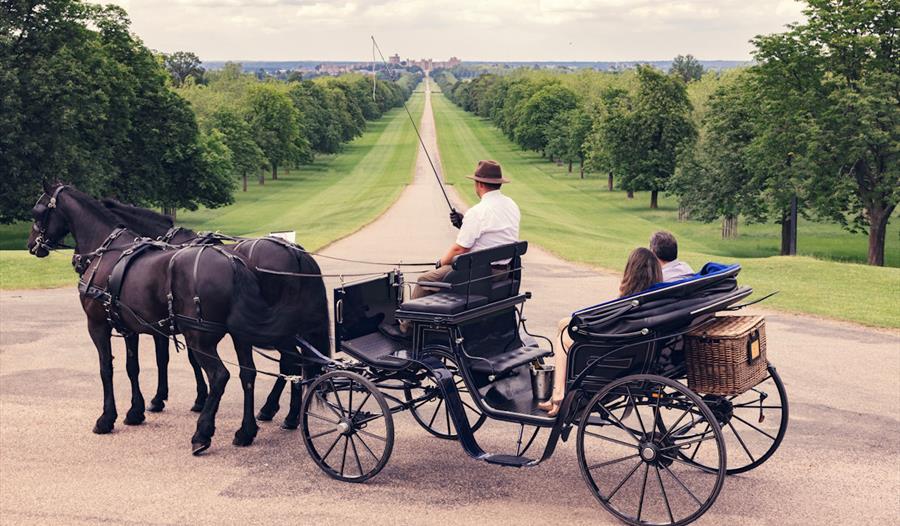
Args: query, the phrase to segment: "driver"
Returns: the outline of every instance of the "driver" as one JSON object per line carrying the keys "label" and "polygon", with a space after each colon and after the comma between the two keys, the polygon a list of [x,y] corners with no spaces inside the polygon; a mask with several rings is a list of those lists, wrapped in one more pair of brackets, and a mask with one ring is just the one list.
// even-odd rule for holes
{"label": "driver", "polygon": [[[478,164],[474,174],[466,177],[474,181],[474,190],[481,200],[464,215],[452,210],[450,216],[451,223],[460,230],[455,241],[437,262],[435,269],[421,275],[417,280],[439,282],[452,270],[451,263],[456,256],[469,252],[517,242],[519,237],[520,210],[515,202],[501,192],[501,185],[510,181],[502,176],[501,166],[494,160],[481,160]],[[398,325],[385,325],[380,328],[388,336],[404,338],[408,336],[409,322],[402,322]],[[436,293],[440,289],[415,285],[410,298],[415,299]],[[494,274],[505,275],[508,270],[509,260],[493,262]]]}

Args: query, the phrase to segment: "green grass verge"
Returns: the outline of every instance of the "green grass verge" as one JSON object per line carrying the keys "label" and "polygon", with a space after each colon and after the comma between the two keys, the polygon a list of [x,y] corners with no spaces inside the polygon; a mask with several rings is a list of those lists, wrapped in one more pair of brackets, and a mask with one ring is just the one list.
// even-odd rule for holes
{"label": "green grass verge", "polygon": [[800,257],[777,257],[780,232],[778,225],[741,225],[739,239],[721,240],[719,225],[677,221],[677,208],[672,200],[662,199],[658,210],[649,210],[649,195],[638,193],[631,201],[621,192],[607,192],[606,177],[582,179],[530,152],[523,152],[488,121],[464,112],[441,95],[435,93],[433,101],[441,159],[445,176],[470,203],[476,199],[470,183],[463,175],[470,174],[479,159],[494,158],[503,165],[504,173],[513,180],[503,191],[515,199],[522,210],[522,237],[537,243],[564,258],[618,271],[622,270],[628,254],[636,246],[646,245],[652,232],[661,229],[671,230],[679,239],[681,257],[697,269],[708,261],[739,262],[743,267],[741,281],[754,287],[757,297],[778,289],[781,293],[767,301],[768,306],[884,327],[900,327],[900,304],[897,300],[900,289],[900,251],[895,224],[890,226],[887,259],[891,267],[880,268],[823,259],[865,260],[866,237],[842,232],[838,226],[805,222],[799,228]]}
{"label": "green grass verge", "polygon": [[[179,211],[177,223],[201,231],[219,231],[233,235],[256,236],[279,230],[296,230],[298,243],[311,250],[316,250],[361,228],[389,208],[412,178],[417,150],[417,139],[405,111],[401,108],[392,110],[379,120],[368,123],[367,130],[362,136],[346,145],[341,153],[317,158],[315,163],[280,174],[277,181],[266,180],[264,186],[252,181],[247,192],[236,191],[234,204],[223,208]],[[44,288],[75,283],[69,251],[60,251],[41,261],[22,250],[0,250],[0,288]],[[18,249],[25,244],[30,223],[0,226],[0,247]],[[418,120],[424,108],[424,95],[416,93],[408,102],[411,113]]]}

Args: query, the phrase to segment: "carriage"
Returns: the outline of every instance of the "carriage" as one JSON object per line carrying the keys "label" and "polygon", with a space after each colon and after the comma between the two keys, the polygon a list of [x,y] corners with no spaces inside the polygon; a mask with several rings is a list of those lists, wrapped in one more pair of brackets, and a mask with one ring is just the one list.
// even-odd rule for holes
{"label": "carriage", "polygon": [[[359,483],[376,475],[388,463],[394,443],[393,414],[408,410],[423,429],[440,438],[457,440],[470,457],[500,466],[532,467],[551,457],[560,440],[575,438],[580,472],[597,502],[616,517],[629,524],[688,524],[706,512],[720,493],[726,475],[751,470],[766,461],[780,445],[787,425],[788,407],[785,389],[774,367],[767,365],[765,377],[748,391],[726,396],[693,391],[687,384],[682,336],[714,321],[717,313],[735,309],[753,290],[736,285],[740,266],[709,264],[695,276],[574,312],[566,331],[572,339],[565,372],[566,396],[557,415],[552,417],[538,407],[531,379],[542,370],[544,359],[552,355],[555,341],[528,333],[523,312],[530,293],[520,291],[525,241],[457,256],[444,282],[426,284],[441,290],[431,296],[403,301],[404,277],[399,269],[377,278],[343,285],[334,291],[334,347],[353,359],[329,361],[324,372],[309,384],[301,409],[303,440],[313,460],[329,477]],[[514,424],[519,430],[510,451],[490,453],[481,448],[476,435],[488,419]],[[380,333],[378,325],[404,319],[411,324],[412,340],[399,342]],[[543,432],[543,450],[530,455]],[[508,261],[498,276],[497,261]]]}

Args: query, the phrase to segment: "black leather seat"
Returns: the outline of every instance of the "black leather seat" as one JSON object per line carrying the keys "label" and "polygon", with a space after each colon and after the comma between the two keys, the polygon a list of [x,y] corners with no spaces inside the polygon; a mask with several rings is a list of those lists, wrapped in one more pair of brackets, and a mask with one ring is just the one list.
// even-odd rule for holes
{"label": "black leather seat", "polygon": [[[403,302],[400,307],[400,311],[433,313],[438,314],[456,314],[460,312],[514,296],[518,293],[521,280],[521,256],[527,252],[527,242],[522,241],[487,249],[469,252],[458,256],[452,261],[452,269],[441,282],[430,284],[442,291],[429,296]],[[492,262],[509,260],[507,275],[495,276]]]}
{"label": "black leather seat", "polygon": [[488,298],[477,295],[472,295],[468,296],[468,302],[466,295],[450,292],[440,292],[428,296],[404,302],[401,307],[404,311],[421,312],[452,315],[461,312],[467,308],[473,308],[488,304]]}
{"label": "black leather seat", "polygon": [[506,373],[517,367],[528,363],[536,359],[549,356],[551,352],[535,347],[525,347],[523,346],[494,356],[484,357],[476,357],[470,360],[470,367],[473,371],[486,374],[501,375]]}
{"label": "black leather seat", "polygon": [[407,360],[398,357],[394,354],[406,348],[406,344],[388,338],[377,332],[341,342],[341,349],[356,358],[368,363],[387,368],[402,368],[408,364]]}

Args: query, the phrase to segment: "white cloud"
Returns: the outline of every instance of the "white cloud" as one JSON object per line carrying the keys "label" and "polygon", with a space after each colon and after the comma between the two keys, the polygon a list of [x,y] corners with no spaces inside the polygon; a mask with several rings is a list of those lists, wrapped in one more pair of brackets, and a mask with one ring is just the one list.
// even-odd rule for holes
{"label": "white cloud", "polygon": [[786,0],[96,0],[124,5],[132,18],[134,31],[150,46],[164,51],[193,50],[206,59],[364,59],[369,55],[368,36],[374,33],[386,53],[398,52],[404,56],[432,56],[439,59],[455,54],[464,59],[515,60],[600,60],[663,59],[682,52],[709,59],[749,59],[749,39],[758,34],[780,31],[786,23],[801,19],[801,3]]}

